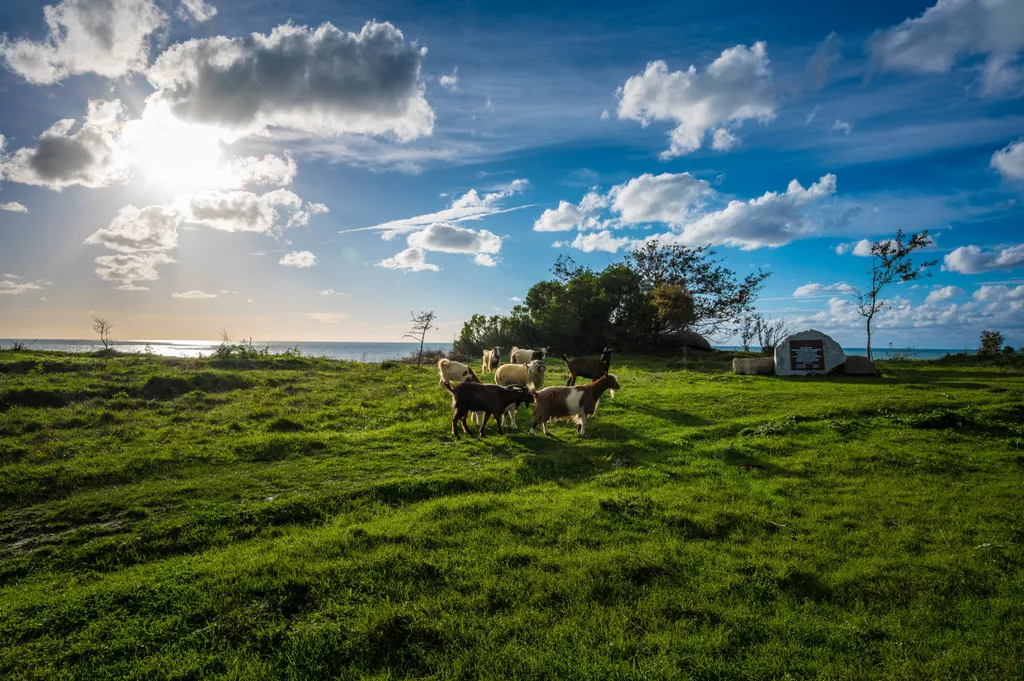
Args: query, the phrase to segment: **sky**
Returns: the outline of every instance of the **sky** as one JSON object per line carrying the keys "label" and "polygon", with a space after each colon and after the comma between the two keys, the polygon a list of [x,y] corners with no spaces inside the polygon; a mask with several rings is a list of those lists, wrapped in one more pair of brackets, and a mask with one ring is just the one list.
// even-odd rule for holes
{"label": "sky", "polygon": [[1015,346],[1024,342],[1024,0],[835,3],[720,0],[714,3],[553,3],[176,0],[67,0],[51,5],[25,0],[0,8],[0,338],[88,338],[94,314],[110,320],[119,339],[216,339],[221,335],[288,341],[397,341],[407,331],[410,311],[435,310],[439,326],[427,340],[449,341],[473,313],[507,313],[563,254],[599,270],[647,239],[690,246],[710,245],[740,277],[759,268],[772,272],[756,306],[764,315],[826,332],[847,346],[863,347],[864,334],[853,296],[868,283],[869,242],[927,229],[934,241],[919,258],[938,261],[928,279],[887,289],[890,306],[876,318],[875,347],[974,348],[982,328],[1000,329]]}

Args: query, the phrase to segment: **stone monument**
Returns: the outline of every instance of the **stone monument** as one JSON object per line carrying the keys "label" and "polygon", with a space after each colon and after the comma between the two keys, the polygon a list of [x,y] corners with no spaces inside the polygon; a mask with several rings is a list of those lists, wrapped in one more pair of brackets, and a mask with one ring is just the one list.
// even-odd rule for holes
{"label": "stone monument", "polygon": [[780,376],[821,375],[834,371],[846,361],[846,356],[840,345],[826,334],[815,330],[806,330],[786,336],[775,347],[775,374]]}

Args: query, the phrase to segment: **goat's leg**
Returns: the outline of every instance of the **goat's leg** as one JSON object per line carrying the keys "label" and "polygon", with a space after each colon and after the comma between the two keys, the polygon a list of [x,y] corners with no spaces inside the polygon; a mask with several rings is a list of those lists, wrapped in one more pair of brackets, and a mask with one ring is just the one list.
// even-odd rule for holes
{"label": "goat's leg", "polygon": [[457,422],[458,424],[458,414],[456,410],[453,410],[452,423],[451,428],[453,437],[458,440]]}
{"label": "goat's leg", "polygon": [[[479,437],[485,437],[484,429],[487,421],[490,416],[490,413],[485,411],[483,414],[483,419],[479,429]],[[499,423],[499,432],[500,430],[500,421]]]}
{"label": "goat's leg", "polygon": [[501,420],[496,414],[495,419],[496,423],[498,432],[499,435],[503,435],[503,432]]}
{"label": "goat's leg", "polygon": [[466,421],[468,412],[466,411],[460,411],[458,415],[459,420],[461,421],[461,425],[464,433],[469,434],[469,432]]}
{"label": "goat's leg", "polygon": [[586,412],[581,412],[579,416],[578,425],[578,433],[580,437],[585,437],[585,431],[587,420],[587,416]]}

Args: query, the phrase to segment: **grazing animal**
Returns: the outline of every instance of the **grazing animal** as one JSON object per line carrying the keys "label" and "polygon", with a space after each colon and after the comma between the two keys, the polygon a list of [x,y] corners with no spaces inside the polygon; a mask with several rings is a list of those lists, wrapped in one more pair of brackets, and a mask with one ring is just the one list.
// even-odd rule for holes
{"label": "grazing animal", "polygon": [[605,347],[599,360],[587,358],[568,358],[563,354],[562,359],[566,362],[570,375],[567,386],[574,386],[578,377],[594,380],[609,373],[611,356],[614,351],[612,348]]}
{"label": "grazing animal", "polygon": [[551,419],[569,419],[576,422],[579,436],[584,438],[587,420],[594,415],[600,399],[605,391],[614,391],[622,388],[614,374],[606,374],[591,383],[581,386],[555,386],[534,392],[535,404],[530,433],[533,434],[539,423],[545,435],[550,435],[547,428],[547,421]]}
{"label": "grazing animal", "polygon": [[500,365],[501,347],[498,347],[483,350],[483,356],[481,368],[481,374],[485,373],[494,372]]}
{"label": "grazing animal", "polygon": [[510,352],[510,363],[523,365],[535,360],[543,360],[548,353],[549,348],[531,349],[522,349],[514,346]]}
{"label": "grazing animal", "polygon": [[503,435],[501,415],[509,406],[534,402],[533,394],[527,389],[520,386],[507,387],[470,382],[465,382],[452,386],[449,382],[442,380],[440,385],[452,395],[452,434],[458,440],[457,424],[461,422],[463,432],[469,433],[466,421],[469,412],[483,412],[484,416],[479,428],[479,436],[484,438],[484,428],[488,417],[493,416],[496,422],[498,433]]}
{"label": "grazing animal", "polygon": [[[533,360],[528,365],[508,364],[500,366],[495,373],[494,378],[496,384],[504,386],[514,386],[531,387],[536,390],[542,387],[545,379],[547,366],[540,360]],[[517,405],[511,405],[507,411],[510,424],[513,428],[517,428],[516,419]],[[505,417],[503,414],[502,423],[504,424]]]}
{"label": "grazing animal", "polygon": [[440,359],[437,364],[440,378],[442,382],[470,382],[481,383],[480,379],[471,367],[456,361],[447,359]]}

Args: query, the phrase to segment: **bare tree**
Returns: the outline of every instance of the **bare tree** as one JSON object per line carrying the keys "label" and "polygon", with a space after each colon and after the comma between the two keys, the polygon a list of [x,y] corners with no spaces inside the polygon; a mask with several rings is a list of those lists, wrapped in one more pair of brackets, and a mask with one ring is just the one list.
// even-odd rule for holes
{"label": "bare tree", "polygon": [[783,319],[773,320],[768,319],[760,315],[755,315],[755,329],[761,348],[762,353],[772,352],[778,343],[790,333],[790,328],[787,322]]}
{"label": "bare tree", "polygon": [[417,366],[421,365],[423,353],[423,347],[426,333],[433,328],[438,328],[433,326],[436,315],[434,311],[421,312],[418,316],[413,312],[411,312],[411,320],[413,325],[409,333],[403,335],[403,338],[410,338],[414,340],[418,340],[420,344],[419,354],[417,360]]}
{"label": "bare tree", "polygon": [[112,323],[104,319],[93,316],[93,329],[98,335],[105,349],[109,349],[113,343],[110,335],[112,328]]}
{"label": "bare tree", "polygon": [[871,278],[871,288],[865,292],[857,291],[857,300],[858,314],[866,319],[867,345],[867,358],[872,359],[871,341],[873,317],[888,306],[888,301],[881,297],[881,291],[887,285],[894,282],[908,282],[931,276],[928,268],[937,264],[937,260],[925,261],[915,268],[911,256],[914,252],[924,248],[932,243],[927,230],[907,236],[899,229],[894,239],[875,241],[871,247],[871,265],[869,271]]}
{"label": "bare tree", "polygon": [[744,352],[749,352],[751,342],[757,335],[757,323],[761,316],[755,314],[744,317],[740,322],[740,326],[738,330],[742,343],[742,348]]}

